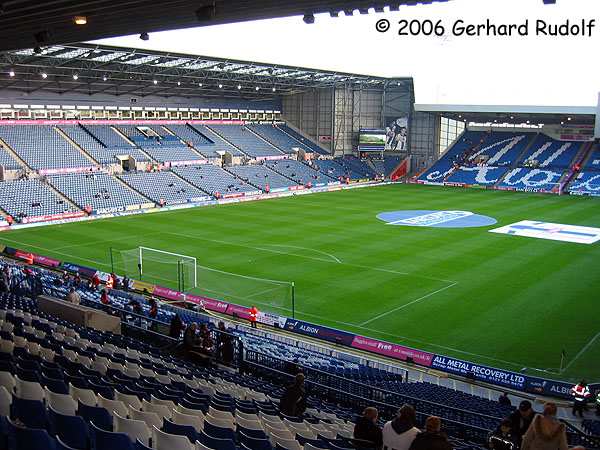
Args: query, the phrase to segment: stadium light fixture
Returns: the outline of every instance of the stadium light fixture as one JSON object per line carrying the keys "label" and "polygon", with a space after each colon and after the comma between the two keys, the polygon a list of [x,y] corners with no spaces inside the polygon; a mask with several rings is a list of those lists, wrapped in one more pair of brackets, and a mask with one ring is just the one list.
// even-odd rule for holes
{"label": "stadium light fixture", "polygon": [[274,86],[272,89],[273,92],[276,92],[276,88]]}
{"label": "stadium light fixture", "polygon": [[177,86],[180,86],[181,84],[181,83],[179,80],[177,83]]}
{"label": "stadium light fixture", "polygon": [[238,84],[237,87],[238,90],[241,90],[242,86]]}
{"label": "stadium light fixture", "polygon": [[12,68],[9,72],[9,76],[12,77],[16,76],[15,75],[15,73],[13,69]]}
{"label": "stadium light fixture", "polygon": [[261,90],[260,89],[260,87],[256,86],[255,89],[257,91]]}
{"label": "stadium light fixture", "polygon": [[42,71],[41,76],[43,79],[47,79],[48,76],[47,73],[43,72]]}
{"label": "stadium light fixture", "polygon": [[202,87],[203,85],[202,81],[201,83],[200,81],[198,84],[199,87]]}
{"label": "stadium light fixture", "polygon": [[224,85],[220,84],[218,85],[219,89],[222,89],[224,87],[222,86]]}
{"label": "stadium light fixture", "polygon": [[103,81],[107,81],[108,78],[105,74],[103,77]]}
{"label": "stadium light fixture", "polygon": [[73,19],[74,23],[77,25],[82,26],[87,24],[87,17],[85,16],[75,16]]}
{"label": "stadium light fixture", "polygon": [[573,119],[570,117],[568,117],[567,120],[570,121]]}
{"label": "stadium light fixture", "polygon": [[158,80],[154,79],[153,82],[154,85],[157,85],[158,84]]}
{"label": "stadium light fixture", "polygon": [[309,24],[314,24],[315,20],[315,18],[314,14],[310,13],[306,14],[305,14],[303,18],[304,23]]}
{"label": "stadium light fixture", "polygon": [[74,80],[78,80],[79,77],[78,74],[73,74],[73,76],[72,76]]}

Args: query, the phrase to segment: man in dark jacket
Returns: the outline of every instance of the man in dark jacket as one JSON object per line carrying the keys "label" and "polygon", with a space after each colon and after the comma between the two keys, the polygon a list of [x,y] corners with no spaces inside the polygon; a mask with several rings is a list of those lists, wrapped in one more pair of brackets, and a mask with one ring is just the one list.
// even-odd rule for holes
{"label": "man in dark jacket", "polygon": [[509,417],[511,424],[511,432],[518,448],[520,448],[523,436],[524,436],[533,420],[535,414],[532,408],[531,402],[527,400],[523,400],[519,405],[519,408],[512,413]]}
{"label": "man in dark jacket", "polygon": [[375,407],[367,407],[363,412],[363,416],[360,417],[355,424],[353,437],[356,440],[360,441],[360,448],[373,448],[378,449],[382,447],[383,441],[381,428],[377,425],[378,411]]}
{"label": "man in dark jacket", "polygon": [[513,450],[517,449],[517,444],[512,434],[511,429],[511,421],[507,418],[502,421],[495,431],[491,433],[488,439],[489,448],[493,450]]}
{"label": "man in dark jacket", "polygon": [[306,409],[306,397],[304,383],[304,374],[298,373],[295,378],[294,383],[287,387],[280,401],[280,412],[285,415],[293,417],[301,417]]}
{"label": "man in dark jacket", "polygon": [[452,446],[448,441],[447,436],[441,432],[441,419],[435,416],[431,416],[426,419],[425,427],[425,431],[416,436],[409,450],[453,450]]}

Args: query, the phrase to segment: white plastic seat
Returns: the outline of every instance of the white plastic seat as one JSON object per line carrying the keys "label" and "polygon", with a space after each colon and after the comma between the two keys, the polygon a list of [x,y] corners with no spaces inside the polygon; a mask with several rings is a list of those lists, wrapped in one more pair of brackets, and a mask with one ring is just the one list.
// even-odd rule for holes
{"label": "white plastic seat", "polygon": [[175,403],[171,400],[160,399],[155,397],[154,395],[151,395],[151,403],[157,405],[162,405],[166,406],[171,409],[175,409]]}
{"label": "white plastic seat", "polygon": [[122,393],[117,390],[114,391],[114,399],[122,402],[126,405],[130,405],[139,410],[142,406],[142,404],[138,397],[134,395],[130,394],[126,394]]}
{"label": "white plastic seat", "polygon": [[297,436],[299,436],[306,439],[316,439],[316,433],[313,432],[309,430],[302,430],[304,429],[296,430],[290,428],[290,431],[295,432]]}
{"label": "white plastic seat", "polygon": [[205,422],[207,422],[211,424],[212,425],[223,428],[229,428],[235,430],[235,425],[233,421],[232,420],[216,418],[213,416],[209,414],[208,413],[205,417]]}
{"label": "white plastic seat", "polygon": [[152,440],[153,448],[157,450],[195,450],[195,445],[190,443],[189,439],[186,436],[169,434],[161,431],[156,427],[153,427],[152,434]]}
{"label": "white plastic seat", "polygon": [[69,383],[69,391],[71,395],[75,401],[80,401],[85,404],[89,406],[97,406],[97,398],[95,393],[91,390],[78,388]]}
{"label": "white plastic seat", "polygon": [[77,362],[77,356],[78,356],[76,352],[72,350],[63,348],[62,351],[62,356],[72,362]]}
{"label": "white plastic seat", "polygon": [[307,442],[307,443],[304,444],[304,450],[319,450],[319,448]]}
{"label": "white plastic seat", "polygon": [[205,416],[203,412],[200,410],[192,409],[179,405],[175,406],[175,411],[177,411],[183,414],[195,416],[199,417],[203,422],[205,417]]}
{"label": "white plastic seat", "polygon": [[98,406],[104,407],[113,417],[116,412],[122,416],[127,416],[128,412],[126,405],[122,402],[118,400],[114,400],[108,399],[99,394],[97,397],[98,402]]}
{"label": "white plastic seat", "polygon": [[167,375],[155,374],[155,379],[162,384],[169,385],[171,384],[171,380],[169,376]]}
{"label": "white plastic seat", "polygon": [[218,410],[211,406],[209,406],[208,413],[211,416],[217,419],[221,419],[226,420],[232,422],[234,422],[234,416],[231,412]]}
{"label": "white plastic seat", "polygon": [[153,412],[157,414],[161,418],[165,417],[170,419],[172,415],[172,410],[167,406],[160,404],[154,404],[148,402],[144,399],[142,402],[142,410],[148,412]]}
{"label": "white plastic seat", "polygon": [[270,440],[274,448],[277,444],[278,444],[288,450],[303,450],[303,448],[296,439],[286,439],[275,436],[270,436]]}
{"label": "white plastic seat", "polygon": [[27,400],[32,400],[43,401],[45,397],[44,388],[37,382],[33,382],[21,380],[18,376],[15,376],[15,392],[18,397]]}
{"label": "white plastic seat", "polygon": [[14,393],[14,391],[16,383],[15,379],[11,373],[10,372],[0,371],[0,386],[3,386],[10,394]]}
{"label": "white plastic seat", "polygon": [[15,347],[21,348],[25,348],[27,343],[27,339],[21,336],[13,336],[13,342]]}
{"label": "white plastic seat", "polygon": [[236,421],[237,425],[239,425],[247,429],[258,430],[263,430],[264,432],[264,428],[262,424],[258,419],[254,420],[249,420],[242,417],[236,414]]}
{"label": "white plastic seat", "polygon": [[281,440],[295,440],[296,436],[295,434],[288,430],[272,430],[268,428],[264,429],[268,435],[273,438]]}
{"label": "white plastic seat", "polygon": [[113,415],[113,427],[115,432],[119,432],[127,434],[133,443],[138,439],[145,445],[148,447],[152,434],[149,428],[145,421],[126,418],[115,412]]}
{"label": "white plastic seat", "polygon": [[203,419],[196,415],[190,415],[182,413],[176,410],[173,411],[172,419],[173,423],[180,425],[188,425],[192,426],[199,432],[203,430]]}
{"label": "white plastic seat", "polygon": [[108,369],[107,364],[103,363],[102,361],[98,361],[98,358],[91,362],[90,369],[102,374],[102,375],[106,375],[106,373]]}
{"label": "white plastic seat", "polygon": [[60,414],[72,416],[76,415],[78,405],[76,401],[68,394],[62,394],[53,392],[45,388],[45,392],[46,404]]}
{"label": "white plastic seat", "polygon": [[77,355],[77,363],[78,363],[86,367],[91,367],[93,360],[90,358],[86,356]]}
{"label": "white plastic seat", "polygon": [[216,449],[212,449],[204,445],[198,441],[197,443],[196,441],[196,450],[214,450]]}
{"label": "white plastic seat", "polygon": [[48,362],[53,362],[54,360],[55,354],[54,350],[45,347],[41,347],[40,349],[39,356],[44,360]]}
{"label": "white plastic seat", "polygon": [[6,417],[10,417],[10,408],[12,401],[12,396],[9,392],[4,386],[0,386],[0,416]]}
{"label": "white plastic seat", "polygon": [[144,421],[150,430],[153,426],[162,427],[163,423],[163,419],[153,412],[149,412],[137,410],[130,406],[129,411],[129,417],[134,420]]}

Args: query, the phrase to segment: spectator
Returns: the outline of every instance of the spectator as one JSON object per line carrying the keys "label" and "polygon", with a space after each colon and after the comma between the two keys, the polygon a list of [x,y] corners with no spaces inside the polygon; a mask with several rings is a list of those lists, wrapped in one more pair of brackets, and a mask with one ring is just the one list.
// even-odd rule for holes
{"label": "spectator", "polygon": [[101,281],[97,273],[92,277],[91,282],[91,288],[94,290],[98,290],[99,284],[100,286]]}
{"label": "spectator", "polygon": [[158,305],[155,299],[151,297],[149,300],[150,309],[149,310],[149,317],[153,319],[156,319],[158,312]]}
{"label": "spectator", "polygon": [[416,421],[416,414],[415,410],[411,405],[405,404],[398,411],[396,418],[386,423],[383,429],[383,446],[384,450],[408,450],[419,432],[419,429],[415,427]]}
{"label": "spectator", "polygon": [[545,404],[543,414],[536,415],[531,425],[524,436],[521,450],[567,450],[568,448],[566,433],[566,425],[556,419],[557,408],[555,403],[549,402]]}
{"label": "spectator", "polygon": [[220,359],[222,363],[226,365],[230,365],[233,360],[234,347],[233,346],[232,336],[228,334],[223,321],[218,322],[218,328],[219,332],[217,340],[217,345]]}
{"label": "spectator", "polygon": [[129,290],[130,282],[129,278],[125,275],[122,280],[122,289],[127,292]]}
{"label": "spectator", "polygon": [[293,383],[287,387],[280,401],[280,412],[285,415],[293,417],[302,417],[306,408],[306,397],[304,384],[305,380],[304,374],[298,373],[295,377],[295,379]]}
{"label": "spectator", "polygon": [[73,304],[78,305],[80,304],[80,295],[76,292],[74,288],[70,288],[69,292],[65,298],[66,301]]}
{"label": "spectator", "polygon": [[127,305],[131,307],[134,314],[141,315],[143,314],[143,310],[139,302],[136,298],[131,298]]}
{"label": "spectator", "polygon": [[502,405],[510,407],[512,404],[507,392],[503,392],[505,393],[501,394],[498,400],[498,402]]}
{"label": "spectator", "polygon": [[213,352],[214,342],[211,336],[210,330],[209,330],[207,324],[203,323],[200,328],[200,341],[201,351],[206,354],[210,354]]}
{"label": "spectator", "polygon": [[185,330],[183,340],[183,348],[186,354],[197,349],[197,338],[196,334],[197,328],[197,324],[193,321]]}
{"label": "spectator", "polygon": [[585,380],[581,380],[580,382],[571,389],[571,394],[574,399],[572,413],[575,417],[579,413],[580,417],[583,418],[583,414],[586,408],[587,402],[591,396],[591,393],[589,389]]}
{"label": "spectator", "polygon": [[431,416],[426,419],[424,432],[418,434],[410,447],[410,450],[452,450],[453,448],[449,442],[445,433],[441,433],[441,419],[436,416]]}
{"label": "spectator", "polygon": [[596,416],[600,416],[600,389],[596,394],[596,401],[595,399],[596,407]]}
{"label": "spectator", "polygon": [[175,314],[172,319],[170,323],[170,325],[169,336],[176,339],[180,339],[181,335],[181,332],[183,328],[183,323],[179,315]]}
{"label": "spectator", "polygon": [[368,407],[364,409],[363,414],[356,422],[353,435],[354,439],[359,440],[361,448],[373,448],[378,449],[382,447],[383,440],[382,437],[382,429],[377,425],[378,411],[375,407]]}
{"label": "spectator", "polygon": [[250,308],[249,315],[249,319],[252,328],[257,328],[257,320],[258,312],[259,312],[255,305]]}
{"label": "spectator", "polygon": [[532,421],[533,421],[534,413],[531,402],[527,400],[523,400],[519,405],[518,411],[517,409],[508,417],[511,422],[511,431],[514,438],[519,447],[523,436],[527,431]]}
{"label": "spectator", "polygon": [[489,446],[491,450],[513,450],[517,449],[517,444],[511,432],[511,421],[506,417],[500,424],[495,431],[491,433],[488,440]]}
{"label": "spectator", "polygon": [[106,289],[104,289],[101,294],[101,296],[100,300],[103,305],[108,305],[110,304],[110,300],[108,294],[108,290]]}

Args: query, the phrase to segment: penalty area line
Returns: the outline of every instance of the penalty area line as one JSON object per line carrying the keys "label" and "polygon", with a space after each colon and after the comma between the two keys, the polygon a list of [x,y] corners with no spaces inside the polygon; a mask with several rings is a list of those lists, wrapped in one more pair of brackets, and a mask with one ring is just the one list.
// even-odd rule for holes
{"label": "penalty area line", "polygon": [[426,299],[436,294],[446,290],[453,287],[459,283],[454,281],[453,283],[434,291],[420,297],[410,302],[389,310],[363,322],[358,325],[364,326],[369,324],[390,314],[394,313],[414,304]]}

